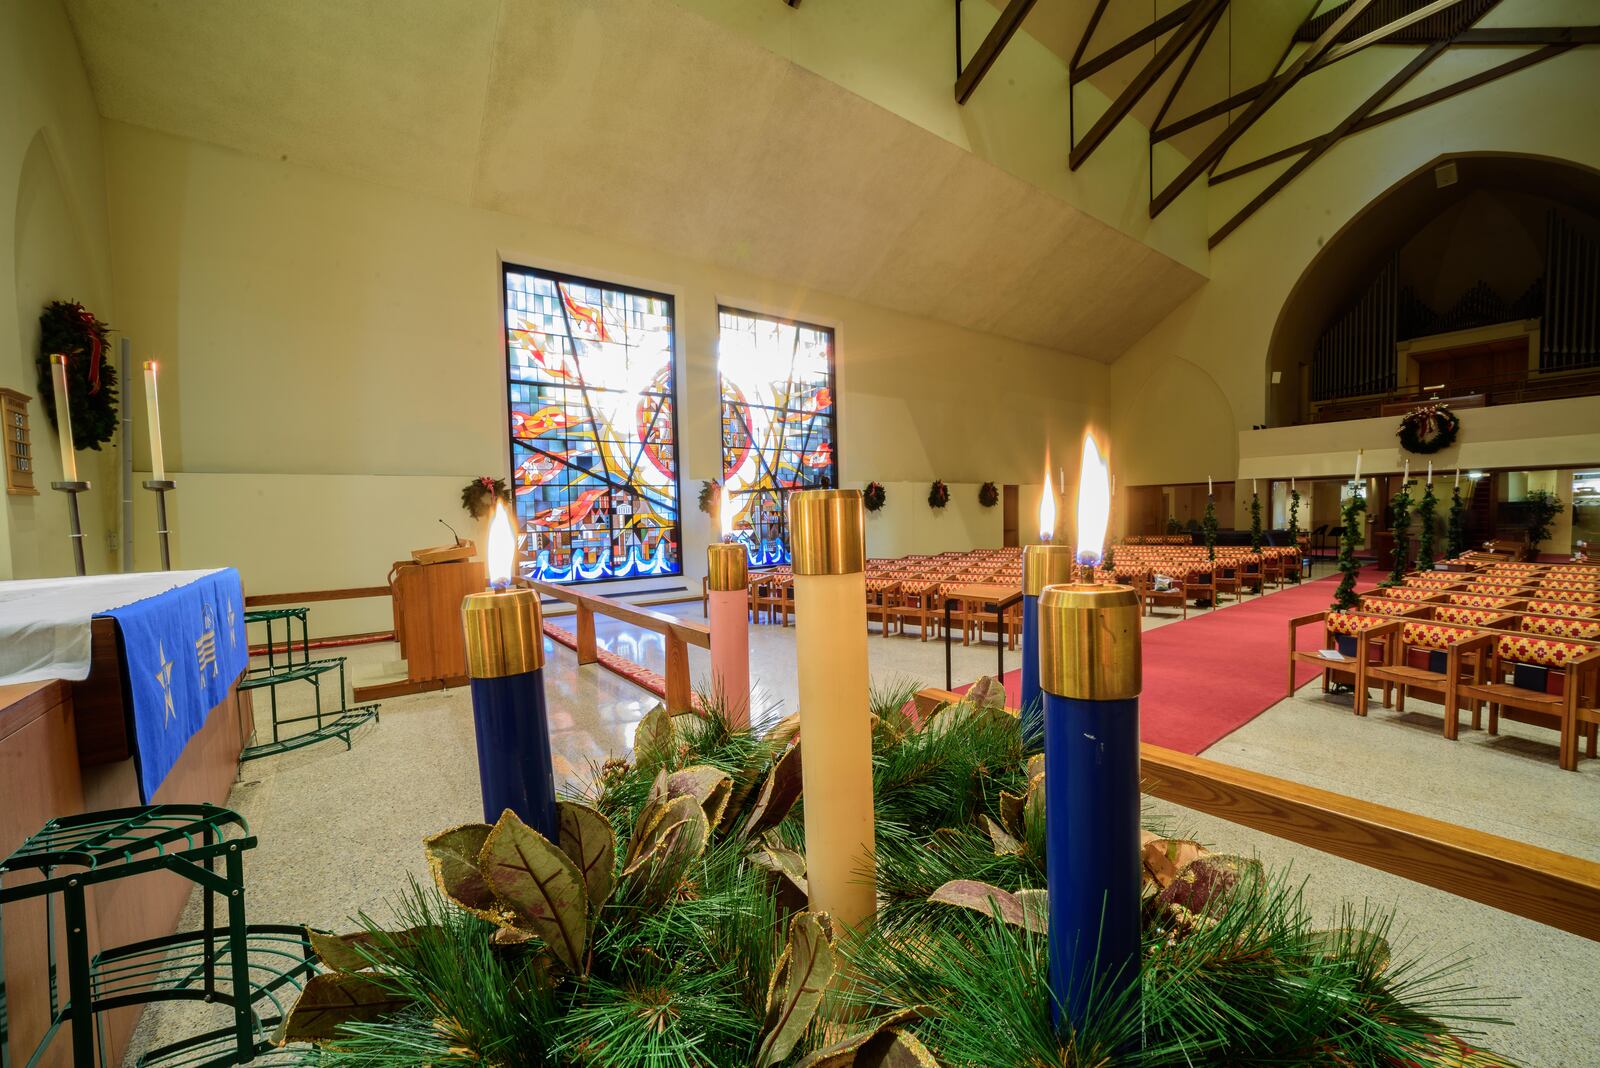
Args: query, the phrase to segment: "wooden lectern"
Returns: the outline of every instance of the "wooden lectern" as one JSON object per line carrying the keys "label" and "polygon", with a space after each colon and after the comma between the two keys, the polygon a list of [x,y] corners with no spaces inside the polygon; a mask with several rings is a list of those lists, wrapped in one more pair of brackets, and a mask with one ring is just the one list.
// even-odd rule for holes
{"label": "wooden lectern", "polygon": [[357,688],[355,700],[363,701],[466,684],[466,654],[460,608],[465,595],[483,591],[487,585],[486,565],[483,561],[457,558],[425,563],[438,555],[432,550],[419,550],[412,560],[396,562],[389,573],[396,638],[408,667],[406,680]]}

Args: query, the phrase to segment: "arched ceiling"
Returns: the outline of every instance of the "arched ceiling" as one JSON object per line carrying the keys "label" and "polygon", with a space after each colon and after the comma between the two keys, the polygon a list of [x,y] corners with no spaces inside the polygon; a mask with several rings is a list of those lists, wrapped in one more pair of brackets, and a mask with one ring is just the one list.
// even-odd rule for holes
{"label": "arched ceiling", "polygon": [[66,0],[101,111],[108,118],[472,205],[660,248],[697,260],[1110,362],[1202,283],[1200,275],[1111,226],[724,27],[663,0],[397,0],[321,3],[298,0],[213,0],[203,4]]}

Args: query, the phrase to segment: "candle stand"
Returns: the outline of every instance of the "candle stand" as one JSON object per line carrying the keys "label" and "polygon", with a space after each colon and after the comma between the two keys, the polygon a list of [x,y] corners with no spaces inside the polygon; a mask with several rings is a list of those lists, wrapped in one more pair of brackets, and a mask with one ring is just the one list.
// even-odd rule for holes
{"label": "candle stand", "polygon": [[558,821],[543,675],[544,657],[541,607],[538,593],[530,589],[510,589],[467,595],[462,606],[485,822],[495,823],[506,808],[552,842],[558,841]]}
{"label": "candle stand", "polygon": [[737,541],[708,545],[708,623],[710,627],[713,692],[724,702],[730,725],[737,729],[749,728],[750,722],[748,561],[745,546]]}
{"label": "candle stand", "polygon": [[50,484],[52,489],[68,494],[70,525],[70,536],[75,562],[75,574],[80,577],[86,576],[86,567],[79,508],[77,494],[90,490],[91,484],[86,481],[71,480],[69,481],[55,481]]}
{"label": "candle stand", "polygon": [[161,479],[142,481],[143,488],[156,492],[157,514],[157,531],[159,538],[162,570],[171,570],[168,521],[164,495],[175,488],[175,481]]}
{"label": "candle stand", "polygon": [[789,504],[793,562],[808,898],[812,913],[827,912],[835,925],[859,929],[874,919],[876,908],[875,831],[865,597],[865,538],[862,493],[854,490],[809,490],[792,493]]}
{"label": "candle stand", "polygon": [[1141,688],[1141,630],[1137,595],[1129,586],[1072,584],[1047,586],[1039,597],[1040,678],[1043,691],[1047,865],[1049,896],[1049,973],[1056,1019],[1078,1029],[1122,998],[1138,998],[1141,942],[1140,917],[1141,890],[1138,695]]}

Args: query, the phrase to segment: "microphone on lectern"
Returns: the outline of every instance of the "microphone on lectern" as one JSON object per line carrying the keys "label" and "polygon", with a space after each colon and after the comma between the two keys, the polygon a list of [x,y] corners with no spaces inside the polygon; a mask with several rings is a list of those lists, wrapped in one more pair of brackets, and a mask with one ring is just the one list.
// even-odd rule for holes
{"label": "microphone on lectern", "polygon": [[456,546],[462,545],[462,541],[456,531],[445,521],[441,517],[438,521],[448,529],[454,537]]}

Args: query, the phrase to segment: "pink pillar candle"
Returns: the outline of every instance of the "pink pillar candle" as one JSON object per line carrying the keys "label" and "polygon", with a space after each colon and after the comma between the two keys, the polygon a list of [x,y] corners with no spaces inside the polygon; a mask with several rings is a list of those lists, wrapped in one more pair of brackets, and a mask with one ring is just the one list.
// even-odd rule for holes
{"label": "pink pillar candle", "polygon": [[746,548],[740,543],[720,543],[708,546],[708,621],[711,633],[712,691],[723,699],[730,724],[736,729],[748,729],[750,712],[748,588]]}

